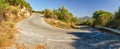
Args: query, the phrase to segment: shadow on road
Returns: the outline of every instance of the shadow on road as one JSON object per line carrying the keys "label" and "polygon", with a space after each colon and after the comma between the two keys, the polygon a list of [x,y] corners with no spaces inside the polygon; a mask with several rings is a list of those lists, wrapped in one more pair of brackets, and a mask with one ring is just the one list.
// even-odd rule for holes
{"label": "shadow on road", "polygon": [[96,32],[89,33],[83,32],[70,32],[67,34],[75,35],[73,36],[79,37],[77,39],[73,38],[72,40],[76,40],[71,44],[74,48],[75,46],[75,49],[119,49],[120,47],[120,36],[112,35],[114,34],[104,33],[106,32],[101,33],[98,35],[94,37],[92,36],[96,34]]}

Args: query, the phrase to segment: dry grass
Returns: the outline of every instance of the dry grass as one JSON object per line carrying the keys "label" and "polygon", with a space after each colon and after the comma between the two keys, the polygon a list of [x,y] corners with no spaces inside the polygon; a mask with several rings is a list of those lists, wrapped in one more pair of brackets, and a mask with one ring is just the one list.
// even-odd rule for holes
{"label": "dry grass", "polygon": [[77,28],[75,24],[66,23],[56,19],[44,18],[45,21],[49,24],[55,27],[67,29],[77,29],[78,27]]}
{"label": "dry grass", "polygon": [[66,23],[55,19],[45,18],[43,19],[49,24],[55,27],[57,27],[67,29],[72,29],[70,25]]}
{"label": "dry grass", "polygon": [[[25,45],[16,44],[14,40],[13,42],[13,38],[15,37],[16,33],[19,33],[16,27],[15,28],[15,23],[10,21],[3,21],[5,22],[1,22],[0,27],[0,49],[7,49],[5,48],[15,44],[17,49],[28,49],[29,47]],[[34,49],[45,49],[44,46],[37,45],[30,48]]]}
{"label": "dry grass", "polygon": [[[5,48],[15,44],[16,45],[17,49],[24,49],[28,46],[22,45],[18,45],[14,43],[16,42],[13,40],[17,32],[18,33],[19,33],[16,27],[15,26],[16,23],[26,18],[24,15],[26,13],[20,12],[20,8],[13,6],[11,6],[11,11],[7,11],[6,9],[2,12],[6,12],[4,14],[0,14],[0,18],[2,18],[0,22],[0,49],[7,49]],[[40,46],[36,46],[36,48],[39,48]],[[41,47],[41,48],[42,48],[43,47]]]}
{"label": "dry grass", "polygon": [[18,32],[16,28],[15,27],[10,24],[12,23],[5,21],[7,22],[2,22],[0,26],[0,48],[6,47],[12,44],[13,44],[13,40],[12,40],[14,37],[15,33],[17,33]]}
{"label": "dry grass", "polygon": [[16,42],[15,47],[16,45],[17,49],[45,49],[45,47],[40,45],[35,45],[30,47],[23,44],[24,45],[20,44],[17,44]]}
{"label": "dry grass", "polygon": [[3,10],[4,14],[3,15],[2,13],[0,18],[2,18],[0,22],[0,48],[2,48],[12,45],[14,41],[13,40],[14,37],[17,32],[18,34],[17,28],[15,26],[16,23],[22,20],[22,19],[19,18],[23,17],[25,16],[21,16],[21,17],[17,15],[17,14],[20,9],[17,8],[19,7],[15,7],[11,6],[11,11],[9,11],[6,9]]}

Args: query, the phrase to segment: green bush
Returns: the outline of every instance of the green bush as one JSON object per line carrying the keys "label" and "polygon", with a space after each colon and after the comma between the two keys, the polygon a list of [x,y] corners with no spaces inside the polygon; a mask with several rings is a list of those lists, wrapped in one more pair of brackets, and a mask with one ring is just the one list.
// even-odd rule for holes
{"label": "green bush", "polygon": [[111,19],[106,25],[106,27],[115,28],[116,30],[119,26],[119,25],[115,19]]}
{"label": "green bush", "polygon": [[93,15],[93,17],[95,20],[95,25],[105,26],[111,18],[112,18],[113,14],[109,12],[101,10],[97,10],[99,11],[95,11]]}
{"label": "green bush", "polygon": [[86,25],[93,26],[94,22],[93,20],[87,20],[81,23],[79,24]]}
{"label": "green bush", "polygon": [[92,21],[94,20],[87,20],[86,23],[86,25],[88,25],[92,26],[94,22]]}
{"label": "green bush", "polygon": [[[43,13],[46,18],[51,18],[55,19],[68,23],[73,23],[77,24],[78,22],[78,21],[77,17],[74,17],[73,14],[68,11],[65,7],[65,6],[60,7],[62,8],[56,9],[55,8],[52,12],[50,9],[46,9],[42,11],[41,10],[42,15]],[[33,12],[35,12],[34,10]]]}

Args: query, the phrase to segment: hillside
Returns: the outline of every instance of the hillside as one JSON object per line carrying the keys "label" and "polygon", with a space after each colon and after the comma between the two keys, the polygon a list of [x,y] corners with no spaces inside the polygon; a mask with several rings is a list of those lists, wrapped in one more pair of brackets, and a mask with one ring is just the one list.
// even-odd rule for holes
{"label": "hillside", "polygon": [[31,15],[32,8],[30,6],[25,0],[1,0],[0,3],[0,49],[2,48],[3,49],[7,46],[8,46],[14,43],[13,39],[15,34],[19,32],[18,31],[16,27],[15,26],[16,23],[22,20]]}
{"label": "hillside", "polygon": [[54,10],[50,9],[46,9],[41,11],[34,11],[32,12],[43,14],[46,22],[51,25],[55,27],[57,27],[67,29],[71,29],[75,28],[73,29],[77,28],[76,25],[77,23],[78,25],[78,20],[76,16],[75,16],[64,6],[61,7],[57,9],[52,9]]}

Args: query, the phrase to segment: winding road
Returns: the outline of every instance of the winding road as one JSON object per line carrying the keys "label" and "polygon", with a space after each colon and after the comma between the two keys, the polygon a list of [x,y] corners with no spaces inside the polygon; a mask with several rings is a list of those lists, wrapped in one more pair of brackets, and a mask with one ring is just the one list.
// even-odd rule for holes
{"label": "winding road", "polygon": [[120,48],[120,37],[115,35],[103,32],[101,34],[101,32],[94,29],[88,26],[81,26],[80,29],[69,29],[71,30],[66,29],[56,28],[49,25],[44,21],[42,15],[33,13],[32,16],[18,23],[17,26],[18,27],[20,32],[19,37],[19,39],[17,41],[18,43],[23,44],[28,46],[39,45],[44,45],[46,49],[99,49],[97,48],[102,49],[113,49]]}

